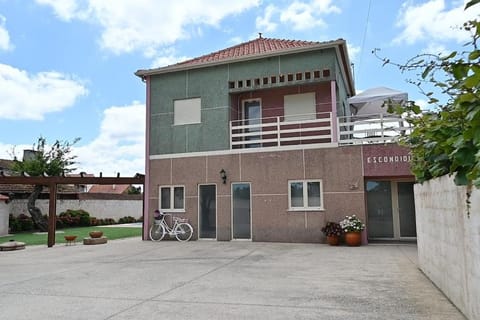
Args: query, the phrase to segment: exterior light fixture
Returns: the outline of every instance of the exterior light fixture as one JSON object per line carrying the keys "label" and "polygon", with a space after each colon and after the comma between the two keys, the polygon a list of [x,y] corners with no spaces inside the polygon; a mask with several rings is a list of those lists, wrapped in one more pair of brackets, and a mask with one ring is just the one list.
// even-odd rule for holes
{"label": "exterior light fixture", "polygon": [[223,180],[223,184],[226,184],[227,174],[226,176],[226,171],[222,168],[220,172],[219,171],[221,179]]}

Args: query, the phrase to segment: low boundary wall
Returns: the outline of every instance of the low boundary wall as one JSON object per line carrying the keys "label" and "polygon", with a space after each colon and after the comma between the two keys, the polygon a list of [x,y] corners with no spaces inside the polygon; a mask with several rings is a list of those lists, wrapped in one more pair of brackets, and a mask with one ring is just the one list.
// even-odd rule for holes
{"label": "low boundary wall", "polygon": [[415,185],[416,220],[417,230],[417,242],[420,268],[469,319],[480,319],[480,190],[474,188],[471,199],[470,217],[467,217],[466,188],[455,186],[453,178],[446,176],[427,182],[422,185]]}
{"label": "low boundary wall", "polygon": [[[118,221],[118,219],[127,216],[131,216],[138,220],[143,214],[143,200],[139,199],[66,199],[57,199],[56,210],[57,215],[64,211],[71,209],[75,210],[82,209],[88,212],[90,216],[103,219],[106,218],[112,218]],[[23,214],[29,215],[27,208],[27,199],[14,199],[10,204],[10,214],[16,216]],[[44,214],[48,214],[49,210],[49,200],[43,199],[36,200],[36,206],[41,209]]]}

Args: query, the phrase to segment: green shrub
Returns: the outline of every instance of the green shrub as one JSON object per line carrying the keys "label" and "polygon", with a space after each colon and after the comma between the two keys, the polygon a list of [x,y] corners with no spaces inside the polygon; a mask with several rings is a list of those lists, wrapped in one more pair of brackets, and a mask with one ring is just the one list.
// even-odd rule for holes
{"label": "green shrub", "polygon": [[21,227],[19,222],[17,218],[11,214],[9,216],[9,230],[12,234],[13,233],[21,231]]}
{"label": "green shrub", "polygon": [[90,226],[90,216],[88,212],[87,212],[84,211],[79,213],[79,222],[80,226]]}
{"label": "green shrub", "polygon": [[118,221],[119,224],[131,223],[135,223],[136,221],[137,220],[133,217],[131,216],[127,216],[120,218]]}
{"label": "green shrub", "polygon": [[57,219],[61,221],[65,227],[91,226],[90,225],[91,220],[90,218],[90,214],[84,210],[80,209],[81,210],[73,210],[69,209],[64,212],[60,213]]}
{"label": "green shrub", "polygon": [[116,221],[112,218],[105,218],[104,220],[104,224],[107,225],[117,224],[116,223]]}
{"label": "green shrub", "polygon": [[95,217],[90,217],[90,226],[97,226],[99,223],[99,219],[98,219]]}
{"label": "green shrub", "polygon": [[64,223],[63,223],[62,219],[61,219],[58,217],[57,216],[56,223],[56,227],[57,229],[61,229],[65,227]]}
{"label": "green shrub", "polygon": [[18,222],[20,227],[20,231],[28,231],[33,230],[34,226],[34,224],[31,218],[31,217],[28,216],[24,214],[20,214],[17,219]]}

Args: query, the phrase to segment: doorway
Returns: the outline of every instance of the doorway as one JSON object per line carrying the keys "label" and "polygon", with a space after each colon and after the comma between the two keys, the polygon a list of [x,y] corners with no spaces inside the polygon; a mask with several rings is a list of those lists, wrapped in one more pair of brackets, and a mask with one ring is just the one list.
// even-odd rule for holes
{"label": "doorway", "polygon": [[403,240],[416,239],[415,206],[413,188],[414,182],[408,181],[369,180],[367,180],[365,188],[367,195],[368,239],[389,240]]}
{"label": "doorway", "polygon": [[250,183],[232,183],[232,239],[251,239],[251,198]]}
{"label": "doorway", "polygon": [[216,233],[217,220],[216,207],[216,185],[212,184],[206,185],[199,185],[199,239],[216,239],[217,234]]}

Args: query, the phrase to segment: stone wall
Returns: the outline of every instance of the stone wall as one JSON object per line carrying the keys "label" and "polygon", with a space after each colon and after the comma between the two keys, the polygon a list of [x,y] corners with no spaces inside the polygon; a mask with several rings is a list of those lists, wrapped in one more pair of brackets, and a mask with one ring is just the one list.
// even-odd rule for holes
{"label": "stone wall", "polygon": [[469,319],[480,319],[480,190],[474,189],[471,198],[470,217],[467,217],[466,188],[455,186],[451,177],[442,177],[415,187],[416,218],[418,251],[420,268]]}
{"label": "stone wall", "polygon": [[[56,209],[57,215],[64,211],[71,209],[75,210],[82,209],[90,213],[90,216],[98,218],[112,218],[118,221],[118,219],[127,216],[131,216],[137,219],[142,216],[142,208],[143,200],[121,200],[117,199],[113,200],[99,199],[77,199],[67,200],[57,199]],[[10,204],[10,211],[15,217],[23,213],[24,214],[29,215],[27,209],[27,199],[14,199]],[[35,204],[41,209],[44,214],[48,214],[49,210],[49,200],[44,199],[39,199]]]}

